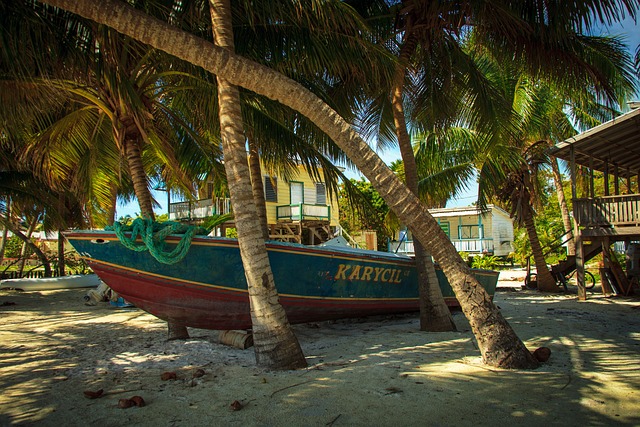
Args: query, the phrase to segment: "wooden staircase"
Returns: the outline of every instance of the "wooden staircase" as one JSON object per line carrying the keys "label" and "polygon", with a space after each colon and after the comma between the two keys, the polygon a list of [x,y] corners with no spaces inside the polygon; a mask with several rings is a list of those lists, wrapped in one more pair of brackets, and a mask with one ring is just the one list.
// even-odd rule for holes
{"label": "wooden staircase", "polygon": [[[569,255],[566,260],[560,261],[558,264],[551,266],[551,271],[555,278],[563,277],[568,275],[576,269],[576,259],[575,255]],[[584,264],[590,260],[597,255],[602,252],[602,248],[601,244],[597,243],[598,244],[591,243],[593,244],[583,244],[584,260]]]}

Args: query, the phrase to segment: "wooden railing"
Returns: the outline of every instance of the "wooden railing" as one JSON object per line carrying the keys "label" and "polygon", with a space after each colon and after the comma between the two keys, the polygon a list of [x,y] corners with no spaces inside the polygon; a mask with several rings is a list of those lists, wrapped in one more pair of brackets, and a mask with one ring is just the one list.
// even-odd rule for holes
{"label": "wooden railing", "polygon": [[[458,252],[477,253],[490,253],[494,251],[494,244],[493,239],[466,239],[462,240],[452,239],[452,242]],[[414,249],[413,240],[399,242],[395,241],[389,242],[388,249],[389,252],[404,253],[414,253]]]}
{"label": "wooden railing", "polygon": [[[232,209],[230,199],[226,198],[217,198],[213,200],[209,199],[203,199],[196,201],[188,201],[171,203],[169,207],[170,220],[201,219],[213,215],[221,215],[231,213]],[[330,220],[330,206],[326,205],[295,204],[287,205],[277,206],[277,220],[303,220],[307,219]]]}
{"label": "wooden railing", "polygon": [[196,201],[188,201],[171,203],[169,207],[170,220],[193,219],[201,219],[213,215],[221,215],[231,213],[231,204],[229,198],[216,198],[215,200],[207,199],[203,199]]}
{"label": "wooden railing", "polygon": [[606,196],[595,198],[582,198],[573,200],[575,214],[575,219],[578,225],[584,227],[600,227],[619,226],[640,225],[640,194],[631,194],[627,195]]}
{"label": "wooden railing", "polygon": [[477,253],[485,253],[494,251],[494,244],[493,239],[469,239],[459,240],[451,239],[455,247],[458,252]]}
{"label": "wooden railing", "polygon": [[330,206],[324,205],[295,204],[291,205],[287,205],[277,206],[277,220],[281,220],[285,219],[292,220],[303,220],[307,219],[330,220]]}

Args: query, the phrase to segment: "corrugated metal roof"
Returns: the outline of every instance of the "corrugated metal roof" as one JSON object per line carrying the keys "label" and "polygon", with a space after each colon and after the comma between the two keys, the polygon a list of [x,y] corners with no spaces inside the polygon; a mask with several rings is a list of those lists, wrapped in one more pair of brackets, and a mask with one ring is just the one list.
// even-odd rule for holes
{"label": "corrugated metal roof", "polygon": [[617,165],[619,177],[634,176],[640,174],[640,107],[582,133],[557,144],[552,155],[570,162],[570,149],[573,145],[575,152],[575,160],[577,164],[589,167],[604,172],[607,164],[612,175]]}

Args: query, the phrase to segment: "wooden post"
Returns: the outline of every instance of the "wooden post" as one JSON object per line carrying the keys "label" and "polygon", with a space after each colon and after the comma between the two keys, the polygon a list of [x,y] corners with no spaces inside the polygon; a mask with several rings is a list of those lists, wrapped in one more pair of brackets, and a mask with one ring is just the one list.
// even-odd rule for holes
{"label": "wooden post", "polygon": [[[574,145],[570,145],[570,165],[571,181],[571,185],[572,199],[577,199],[576,176],[576,171],[575,152]],[[574,219],[575,217],[575,203],[574,205]]]}
{"label": "wooden post", "polygon": [[604,174],[603,179],[604,177],[604,194],[605,196],[609,196],[609,166],[608,162],[605,162]]}
{"label": "wooden post", "polygon": [[593,159],[591,156],[589,160],[590,164],[589,168],[590,172],[589,174],[590,176],[590,192],[589,197],[591,198],[595,198],[594,179]]}
{"label": "wooden post", "polygon": [[626,179],[627,194],[632,194],[631,174],[631,173],[628,167],[627,170],[627,181]]}
{"label": "wooden post", "polygon": [[579,233],[578,227],[576,226],[574,227],[576,250],[575,260],[576,262],[576,274],[578,290],[578,301],[586,301],[587,298],[585,285],[584,280],[584,252],[583,241],[582,237]]}
{"label": "wooden post", "polygon": [[[582,238],[577,219],[578,219],[575,202],[573,203],[574,225],[574,237],[576,253],[575,254],[577,284],[578,286],[578,301],[586,301],[586,290],[584,284],[584,251]],[[577,198],[576,179],[575,173],[576,167],[574,146],[572,144],[570,152],[570,163],[572,178],[572,182],[571,186],[572,192],[572,197],[574,200]]]}
{"label": "wooden post", "polygon": [[609,279],[612,275],[610,256],[610,242],[609,238],[605,237],[602,241],[603,268],[601,272],[602,282],[602,287],[603,295],[607,297],[613,295],[613,288]]}

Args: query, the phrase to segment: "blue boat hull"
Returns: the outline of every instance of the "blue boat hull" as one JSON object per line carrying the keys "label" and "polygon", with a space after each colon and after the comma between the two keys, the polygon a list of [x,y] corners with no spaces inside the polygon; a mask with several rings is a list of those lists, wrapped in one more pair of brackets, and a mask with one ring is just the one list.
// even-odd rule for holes
{"label": "blue boat hull", "polygon": [[[126,300],[155,316],[191,327],[211,329],[247,329],[251,327],[249,302],[246,282],[236,240],[222,238],[194,238],[187,256],[177,264],[169,265],[158,262],[147,252],[135,252],[124,247],[113,233],[98,231],[79,231],[65,234],[67,238],[99,277]],[[301,323],[342,318],[418,311],[417,276],[414,259],[400,255],[327,246],[323,247],[271,242],[266,245],[281,303],[291,323]],[[477,269],[474,273],[489,294],[493,295],[499,273]],[[438,271],[440,285],[447,304],[454,306],[457,302],[442,272]],[[168,250],[179,239],[170,235]]]}

